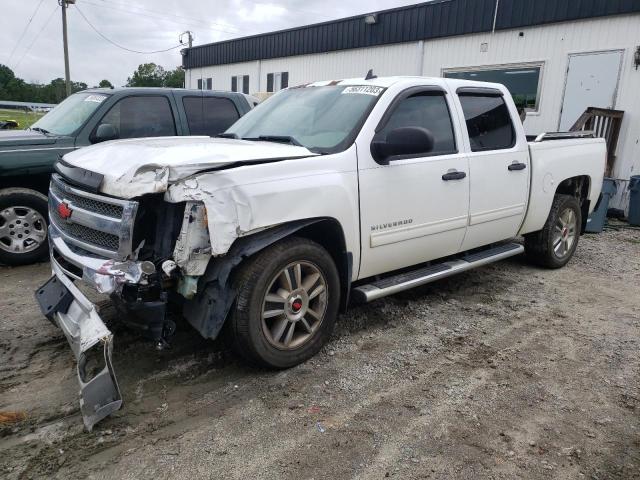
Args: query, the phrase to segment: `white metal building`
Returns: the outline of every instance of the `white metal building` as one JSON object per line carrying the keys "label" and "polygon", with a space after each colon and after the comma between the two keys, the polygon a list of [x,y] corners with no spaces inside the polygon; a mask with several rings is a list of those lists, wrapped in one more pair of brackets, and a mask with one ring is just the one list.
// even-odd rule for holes
{"label": "white metal building", "polygon": [[371,67],[377,76],[398,75],[446,76],[505,83],[518,104],[527,108],[525,127],[528,134],[569,129],[588,107],[623,110],[624,115],[611,176],[621,180],[614,206],[625,208],[627,201],[626,182],[630,176],[640,173],[640,0],[437,0],[430,2],[292,29],[194,47],[184,52],[187,87],[245,91],[249,93],[271,92],[287,86],[322,80],[364,76]]}

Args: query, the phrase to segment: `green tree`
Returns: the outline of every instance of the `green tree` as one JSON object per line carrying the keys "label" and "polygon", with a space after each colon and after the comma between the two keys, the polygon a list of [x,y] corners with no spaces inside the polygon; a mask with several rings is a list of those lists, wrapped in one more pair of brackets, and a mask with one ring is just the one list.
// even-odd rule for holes
{"label": "green tree", "polygon": [[184,88],[185,73],[182,67],[178,67],[173,70],[167,71],[164,79],[163,86],[173,88]]}
{"label": "green tree", "polygon": [[[65,80],[61,78],[53,79],[49,84],[29,83],[15,76],[14,72],[8,67],[4,65],[0,65],[0,99],[6,100],[51,103],[58,103],[66,98],[66,89]],[[73,93],[87,89],[87,84],[83,82],[72,82],[71,89]]]}
{"label": "green tree", "polygon": [[104,79],[100,81],[98,87],[101,88],[114,88],[113,84],[109,81],[105,79]]}
{"label": "green tree", "polygon": [[131,87],[160,87],[164,86],[164,81],[166,74],[166,72],[162,66],[157,65],[154,63],[148,63],[144,64],[141,64],[131,77],[128,78],[126,86]]}

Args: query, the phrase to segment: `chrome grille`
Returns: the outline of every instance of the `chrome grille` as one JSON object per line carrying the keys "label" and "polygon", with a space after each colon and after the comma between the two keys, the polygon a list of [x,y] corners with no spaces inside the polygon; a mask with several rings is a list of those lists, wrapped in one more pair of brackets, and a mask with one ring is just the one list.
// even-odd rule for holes
{"label": "chrome grille", "polygon": [[64,192],[58,184],[52,181],[50,189],[58,197],[68,200],[78,207],[96,213],[114,218],[122,218],[123,210],[122,206],[106,203],[96,200],[90,198],[82,197],[73,193],[68,192]]}
{"label": "chrome grille", "polygon": [[89,243],[97,247],[106,248],[113,251],[117,251],[120,243],[117,235],[110,234],[75,223],[70,223],[63,219],[57,211],[49,212],[55,219],[55,224],[61,232]]}
{"label": "chrome grille", "polygon": [[[49,215],[52,228],[56,229],[67,243],[104,257],[116,259],[124,259],[132,253],[132,235],[133,223],[138,206],[137,202],[117,199],[80,190],[67,184],[60,175],[53,174],[49,194]],[[59,211],[59,206],[64,203],[63,211],[68,209],[71,215],[67,218],[63,218]]]}

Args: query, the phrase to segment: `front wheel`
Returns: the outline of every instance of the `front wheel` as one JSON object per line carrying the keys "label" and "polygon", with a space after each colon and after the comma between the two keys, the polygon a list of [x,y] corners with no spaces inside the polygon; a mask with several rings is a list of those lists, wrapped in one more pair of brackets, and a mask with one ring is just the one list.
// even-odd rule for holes
{"label": "front wheel", "polygon": [[527,256],[533,263],[549,268],[560,268],[567,264],[572,257],[576,249],[580,235],[580,231],[582,223],[580,205],[575,197],[568,195],[555,195],[548,219],[541,231],[525,235],[525,248]]}
{"label": "front wheel", "polygon": [[303,362],[317,353],[327,341],[332,332],[338,311],[340,292],[338,272],[331,256],[323,247],[308,239],[293,237],[274,244],[259,253],[241,268],[236,278],[237,298],[235,309],[232,313],[230,329],[233,337],[234,349],[252,363],[271,368],[288,368]]}
{"label": "front wheel", "polygon": [[11,188],[0,191],[0,263],[13,266],[33,263],[46,257],[48,251],[47,236],[47,197],[36,191],[23,188]]}

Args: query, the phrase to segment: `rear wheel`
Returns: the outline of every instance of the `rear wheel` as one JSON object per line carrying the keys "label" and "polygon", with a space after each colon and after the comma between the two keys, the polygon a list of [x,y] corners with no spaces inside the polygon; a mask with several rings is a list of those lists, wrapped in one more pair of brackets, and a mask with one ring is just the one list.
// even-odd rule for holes
{"label": "rear wheel", "polygon": [[332,331],[338,312],[340,291],[338,273],[331,256],[323,247],[307,239],[293,237],[265,249],[240,270],[235,282],[238,292],[235,310],[232,315],[230,328],[235,350],[252,363],[272,368],[287,368],[303,362],[318,352],[327,341]]}
{"label": "rear wheel", "polygon": [[582,223],[580,206],[578,201],[575,197],[568,195],[555,195],[549,216],[542,230],[525,236],[525,247],[528,258],[536,264],[549,268],[559,268],[567,264],[575,252],[578,242]]}
{"label": "rear wheel", "polygon": [[19,188],[12,188],[0,191],[0,262],[9,265],[23,265],[33,263],[46,257],[48,249],[47,238],[47,198],[37,191]]}

